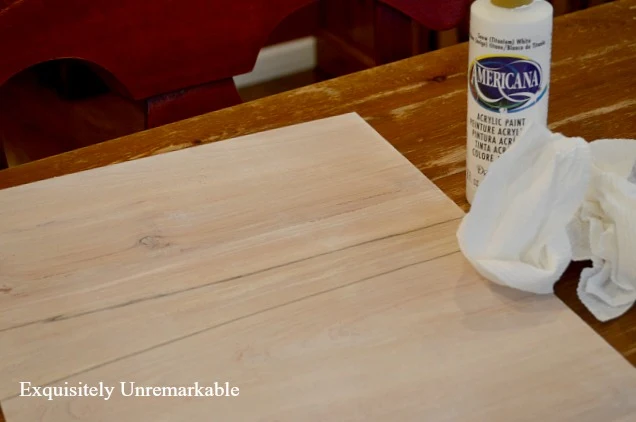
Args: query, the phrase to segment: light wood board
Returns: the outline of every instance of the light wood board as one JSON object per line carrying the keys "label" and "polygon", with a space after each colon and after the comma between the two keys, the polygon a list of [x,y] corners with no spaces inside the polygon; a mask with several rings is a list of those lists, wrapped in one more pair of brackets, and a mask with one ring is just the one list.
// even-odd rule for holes
{"label": "light wood board", "polygon": [[[634,368],[554,297],[538,297],[494,286],[477,276],[458,251],[455,233],[463,212],[357,115],[351,114],[143,159],[0,191],[0,400],[8,422],[126,421],[538,421],[635,421],[636,374]],[[238,397],[123,397],[119,382],[135,382],[139,386],[189,386],[228,382],[239,389]],[[117,387],[110,399],[77,397],[19,397],[21,380],[37,386],[104,385]]]}

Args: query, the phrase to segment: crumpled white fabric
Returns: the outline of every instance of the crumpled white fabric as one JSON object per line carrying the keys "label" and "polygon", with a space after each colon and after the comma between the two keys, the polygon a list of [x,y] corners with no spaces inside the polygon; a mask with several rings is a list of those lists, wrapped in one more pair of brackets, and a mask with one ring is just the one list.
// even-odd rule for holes
{"label": "crumpled white fabric", "polygon": [[578,288],[578,296],[583,303],[598,320],[607,321],[626,313],[636,301],[636,141],[632,140],[597,140],[590,144],[592,157],[591,172],[591,183],[584,201],[568,228],[573,251],[573,260],[592,260],[593,267],[583,270]]}
{"label": "crumpled white fabric", "polygon": [[636,300],[636,189],[636,140],[601,140],[588,144],[583,138],[569,138],[536,124],[530,124],[512,147],[491,165],[475,196],[470,212],[464,218],[457,233],[460,249],[477,271],[486,278],[498,284],[538,294],[552,293],[556,283],[572,260],[592,260],[594,266],[582,272],[578,291],[580,299],[596,318],[603,321],[619,316],[628,310]]}
{"label": "crumpled white fabric", "polygon": [[590,153],[588,143],[581,138],[569,138],[549,132],[546,128],[532,124],[527,127],[517,140],[499,159],[492,163],[474,198],[470,212],[463,219],[458,232],[459,246],[463,253],[479,273],[495,283],[538,294],[552,293],[554,285],[571,262],[572,252],[566,228],[583,200],[588,186],[590,161]]}

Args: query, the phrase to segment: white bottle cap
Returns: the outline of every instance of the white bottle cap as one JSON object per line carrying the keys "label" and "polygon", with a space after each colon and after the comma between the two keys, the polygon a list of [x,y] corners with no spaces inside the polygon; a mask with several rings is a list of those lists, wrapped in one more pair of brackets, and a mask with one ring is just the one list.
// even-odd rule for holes
{"label": "white bottle cap", "polygon": [[505,8],[515,8],[523,6],[528,5],[534,1],[535,0],[491,0],[491,3],[497,6]]}

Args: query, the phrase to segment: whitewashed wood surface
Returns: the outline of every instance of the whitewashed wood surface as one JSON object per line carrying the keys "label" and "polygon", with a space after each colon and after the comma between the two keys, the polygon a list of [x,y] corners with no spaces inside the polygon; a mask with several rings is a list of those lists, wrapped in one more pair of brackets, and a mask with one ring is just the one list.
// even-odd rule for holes
{"label": "whitewashed wood surface", "polygon": [[[455,232],[463,212],[357,115],[352,114],[207,145],[0,191],[0,400],[8,422],[126,421],[550,421],[603,422],[636,420],[636,376],[633,367],[554,297],[537,297],[494,286],[477,276],[458,251]],[[216,381],[240,388],[238,397],[123,397],[118,391],[120,382],[135,382],[141,386],[211,385]],[[104,383],[118,388],[110,399],[20,397],[20,381],[52,386]]]}

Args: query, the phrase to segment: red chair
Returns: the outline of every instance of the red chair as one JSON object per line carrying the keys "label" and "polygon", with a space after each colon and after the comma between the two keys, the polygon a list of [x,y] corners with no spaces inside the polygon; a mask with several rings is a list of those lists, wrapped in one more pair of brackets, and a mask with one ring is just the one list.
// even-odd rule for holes
{"label": "red chair", "polygon": [[[156,0],[152,2],[132,0],[0,0],[0,85],[6,84],[0,93],[0,127],[6,143],[24,142],[24,131],[32,131],[25,137],[57,147],[39,147],[39,151],[26,159],[33,159],[183,119],[236,104],[241,101],[233,82],[232,76],[248,72],[253,68],[259,51],[275,27],[286,17],[313,0]],[[54,104],[53,95],[33,86],[33,76],[8,80],[35,65],[41,74],[64,79],[67,72],[80,72],[86,67],[97,73],[109,89],[109,95],[54,107],[57,117],[47,117],[46,104]],[[445,29],[456,25],[466,13],[470,0],[378,0],[410,16],[431,29]],[[45,64],[59,59],[73,59],[50,65]],[[71,77],[66,86],[72,86],[75,81]],[[83,119],[93,119],[91,124],[79,121]],[[42,128],[48,125],[55,126],[50,130]],[[71,133],[76,126],[80,133]],[[108,124],[97,123],[101,119]]]}
{"label": "red chair", "polygon": [[473,0],[446,0],[442,1],[438,0],[380,0],[381,2],[391,6],[409,16],[427,28],[434,30],[446,30],[454,27],[466,16],[468,8]]}

